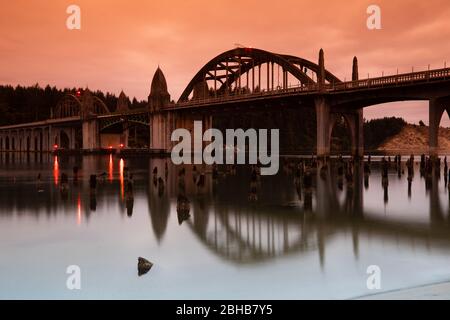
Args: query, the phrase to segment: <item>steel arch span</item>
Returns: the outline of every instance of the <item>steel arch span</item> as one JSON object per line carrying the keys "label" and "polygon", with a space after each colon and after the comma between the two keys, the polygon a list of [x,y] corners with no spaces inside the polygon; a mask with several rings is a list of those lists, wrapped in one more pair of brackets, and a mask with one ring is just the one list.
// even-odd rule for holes
{"label": "steel arch span", "polygon": [[[316,75],[316,80],[320,70],[319,65],[308,60],[290,55],[278,54],[263,50],[254,48],[236,48],[225,52],[215,57],[202,67],[190,82],[180,97],[179,102],[188,101],[191,96],[195,99],[212,95],[217,96],[229,92],[234,83],[236,88],[242,89],[241,82],[244,75],[246,83],[245,90],[254,92],[261,90],[264,83],[268,89],[273,90],[275,77],[274,66],[275,65],[282,69],[282,82],[283,88],[287,88],[288,77],[289,75],[296,80],[302,85],[308,86],[317,84],[308,74],[309,71]],[[329,83],[341,83],[342,81],[325,69],[325,80]],[[265,75],[261,76],[263,65],[266,65]],[[280,76],[278,71],[278,82]]]}
{"label": "steel arch span", "polygon": [[75,95],[71,94],[66,94],[64,97],[59,100],[56,106],[55,110],[52,114],[52,119],[57,119],[69,117],[79,116],[80,114],[81,107],[82,107],[80,99],[78,99]]}
{"label": "steel arch span", "polygon": [[92,100],[88,102],[88,105],[83,105],[83,96],[80,98],[73,94],[69,93],[59,100],[53,113],[52,114],[52,119],[60,119],[70,117],[76,117],[81,116],[83,112],[87,112],[99,115],[110,114],[108,107],[106,105],[101,99],[94,95],[90,95],[90,99],[92,96]]}

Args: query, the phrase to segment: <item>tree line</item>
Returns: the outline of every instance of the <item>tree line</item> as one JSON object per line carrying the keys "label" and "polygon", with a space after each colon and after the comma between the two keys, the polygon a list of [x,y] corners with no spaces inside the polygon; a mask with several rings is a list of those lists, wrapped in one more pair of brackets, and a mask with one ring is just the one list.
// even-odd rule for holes
{"label": "tree line", "polygon": [[[52,108],[55,108],[59,100],[63,98],[67,93],[75,94],[80,89],[74,88],[69,88],[59,89],[54,86],[52,87],[48,85],[43,88],[37,84],[29,87],[22,86],[0,85],[0,125],[7,125],[44,120],[50,118]],[[114,111],[116,109],[118,97],[114,94],[108,92],[104,93],[98,90],[92,93],[104,101],[110,111]],[[145,107],[148,102],[142,101],[138,101],[135,97],[130,103],[130,108],[138,108]]]}

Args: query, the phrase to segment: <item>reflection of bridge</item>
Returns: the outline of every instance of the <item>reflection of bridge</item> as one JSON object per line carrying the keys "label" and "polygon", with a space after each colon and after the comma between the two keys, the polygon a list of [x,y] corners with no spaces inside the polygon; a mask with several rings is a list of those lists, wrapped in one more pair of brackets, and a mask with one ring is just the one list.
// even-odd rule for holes
{"label": "reflection of bridge", "polygon": [[430,152],[435,153],[437,149],[437,134],[440,120],[444,111],[450,111],[450,68],[359,80],[357,58],[353,60],[352,81],[343,82],[325,68],[324,52],[320,51],[318,64],[293,56],[273,53],[254,48],[238,48],[223,53],[213,59],[200,69],[183,92],[178,102],[171,102],[164,75],[158,67],[153,79],[147,108],[130,110],[126,96],[121,93],[116,111],[110,112],[103,102],[86,90],[81,95],[68,95],[59,102],[49,120],[45,121],[0,127],[0,151],[52,151],[54,144],[67,149],[97,150],[103,148],[128,148],[129,126],[149,127],[149,148],[154,151],[168,152],[172,145],[170,138],[171,132],[177,128],[192,129],[193,120],[203,120],[205,129],[213,126],[215,118],[221,114],[240,111],[263,112],[276,108],[312,107],[316,109],[317,133],[317,152],[319,156],[329,155],[331,132],[338,116],[344,118],[351,132],[353,154],[363,155],[363,108],[382,103],[410,100],[429,100],[430,142]]}
{"label": "reflection of bridge", "polygon": [[[436,185],[431,189],[430,202],[430,224],[399,223],[368,211],[363,206],[362,174],[356,177],[354,188],[347,188],[342,199],[338,199],[338,189],[332,175],[328,174],[325,180],[317,176],[317,187],[315,191],[315,207],[311,210],[300,207],[279,208],[274,212],[273,207],[261,205],[254,207],[250,204],[237,206],[230,202],[228,205],[212,207],[209,211],[193,207],[193,219],[189,224],[193,231],[208,248],[223,258],[238,263],[253,263],[266,261],[271,259],[301,252],[317,251],[322,264],[325,259],[326,243],[339,232],[349,232],[352,236],[354,255],[359,256],[359,237],[366,235],[381,237],[392,241],[415,245],[421,243],[427,247],[431,245],[441,248],[447,248],[450,241],[448,234],[448,224],[442,222],[447,216],[438,205],[438,196],[439,190]],[[281,187],[276,189],[281,192]]]}
{"label": "reflection of bridge", "polygon": [[[260,200],[257,204],[248,201],[249,182],[248,172],[244,168],[235,176],[222,177],[214,183],[211,174],[206,174],[204,187],[198,188],[192,178],[192,166],[186,166],[185,192],[191,203],[190,218],[182,224],[183,228],[188,227],[204,246],[225,260],[235,263],[257,263],[294,254],[318,252],[321,262],[325,261],[327,247],[336,235],[342,233],[351,234],[354,253],[358,256],[359,240],[367,235],[395,242],[401,242],[408,246],[421,245],[448,251],[450,242],[449,213],[440,202],[440,187],[437,176],[433,174],[428,195],[429,206],[424,206],[424,214],[428,213],[429,219],[417,223],[406,217],[404,221],[397,221],[364,206],[364,197],[374,195],[364,191],[362,169],[360,165],[355,167],[355,180],[351,189],[344,181],[342,191],[337,186],[336,175],[329,170],[324,178],[317,174],[310,207],[307,206],[305,189],[300,190],[301,198],[296,193],[292,176],[282,174],[272,177],[263,177],[259,192]],[[80,168],[80,180],[76,183],[70,183],[69,199],[63,199],[59,189],[58,180],[61,173],[71,171],[71,166],[75,163],[61,160],[61,167],[57,166],[56,157],[43,154],[43,162],[54,166],[43,185],[46,191],[40,196],[32,197],[27,201],[23,201],[23,194],[37,194],[34,176],[25,180],[18,179],[12,188],[9,183],[0,184],[0,211],[2,216],[13,216],[17,214],[73,215],[77,205],[83,220],[88,219],[92,209],[92,201],[99,204],[120,203],[120,211],[126,212],[123,191],[123,165],[132,166],[132,162],[124,164],[121,160],[120,176],[113,179],[113,170],[111,165],[110,176],[99,182],[95,200],[91,198],[88,181],[90,173],[103,170],[109,158],[81,157],[75,162]],[[159,194],[158,188],[153,182],[153,168],[157,168],[158,176],[165,176],[165,163],[169,159],[150,159],[148,170],[135,170],[135,199],[144,198],[148,203],[148,213],[153,235],[157,241],[164,241],[164,237],[170,236],[180,228],[170,217],[177,214],[175,204],[179,189],[177,167],[169,166],[168,175],[163,193]],[[0,154],[0,164],[7,168],[3,181],[11,181],[16,174],[8,166],[27,161],[41,163],[41,159],[26,159],[26,154]],[[414,187],[425,182],[416,176],[413,182]],[[379,175],[377,170],[370,178],[373,185]]]}
{"label": "reflection of bridge", "polygon": [[[186,183],[186,195],[191,201],[191,218],[184,222],[207,248],[223,259],[236,263],[257,263],[293,254],[318,251],[321,263],[325,260],[326,244],[337,234],[342,232],[351,234],[355,256],[359,255],[359,238],[368,235],[406,244],[412,246],[421,244],[425,247],[432,246],[447,250],[450,239],[449,233],[448,214],[439,204],[439,193],[438,178],[433,175],[433,181],[429,196],[429,223],[415,222],[409,220],[401,222],[364,208],[364,193],[362,165],[355,165],[355,180],[352,188],[345,183],[341,191],[337,186],[336,175],[329,169],[325,177],[315,176],[316,186],[312,194],[313,206],[307,207],[305,190],[301,190],[301,200],[294,201],[297,197],[290,177],[269,177],[270,181],[262,182],[260,193],[262,203],[250,203],[247,198],[249,186],[241,182],[247,180],[243,175],[221,178],[215,184],[210,175],[206,175],[206,187],[199,192],[198,188],[192,184],[192,171],[187,166]],[[175,214],[175,204],[170,204],[177,197],[177,175],[171,168],[164,196],[159,198],[155,195],[157,187],[150,185],[149,208],[152,227],[157,239],[162,241],[171,214]],[[154,159],[150,169],[157,167],[160,173],[164,167],[164,160]],[[424,182],[417,177],[415,184]]]}

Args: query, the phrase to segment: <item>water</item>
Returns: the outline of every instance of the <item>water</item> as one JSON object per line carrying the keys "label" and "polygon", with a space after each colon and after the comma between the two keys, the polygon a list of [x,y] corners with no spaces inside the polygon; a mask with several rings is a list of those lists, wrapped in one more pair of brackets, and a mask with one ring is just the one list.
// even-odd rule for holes
{"label": "water", "polygon": [[[362,171],[355,169],[355,185],[349,189],[346,183],[339,190],[335,173],[327,173],[324,180],[316,174],[310,203],[304,189],[297,193],[293,173],[283,167],[277,176],[260,178],[257,201],[249,201],[250,167],[238,167],[235,176],[220,166],[219,179],[213,180],[210,166],[206,169],[204,186],[194,184],[192,167],[186,167],[185,192],[190,202],[190,217],[185,221],[177,214],[178,170],[165,159],[136,159],[122,160],[114,156],[58,157],[44,155],[40,157],[2,154],[0,161],[0,299],[35,299],[39,298],[78,299],[104,298],[145,299],[348,299],[375,293],[450,280],[449,194],[442,175],[434,178],[428,191],[417,164],[409,196],[406,175],[398,176],[394,168],[390,170],[387,197],[382,185],[379,164],[373,164],[368,186],[364,186]],[[381,290],[375,291],[366,288],[367,268],[370,264],[381,267]],[[77,264],[81,269],[81,290],[68,290],[66,268]],[[154,266],[147,274],[138,277],[137,258],[141,256],[153,262]],[[165,182],[163,191],[154,185],[152,171],[155,166]],[[89,191],[89,176],[94,173],[99,175],[96,193]],[[133,198],[126,190],[128,167],[133,175]],[[69,175],[67,195],[61,192],[61,173]],[[78,183],[73,182],[72,169],[75,165],[80,168]],[[165,178],[165,162],[168,162],[168,176]],[[42,181],[36,180],[40,172]]]}

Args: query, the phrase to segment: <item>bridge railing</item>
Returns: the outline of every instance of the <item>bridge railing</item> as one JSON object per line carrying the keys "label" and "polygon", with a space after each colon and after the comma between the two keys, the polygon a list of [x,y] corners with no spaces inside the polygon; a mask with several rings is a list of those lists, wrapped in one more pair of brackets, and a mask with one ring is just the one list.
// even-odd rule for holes
{"label": "bridge railing", "polygon": [[[425,82],[429,81],[450,79],[450,67],[441,69],[431,70],[386,76],[338,83],[328,83],[323,86],[323,89],[329,92],[337,91],[352,90],[368,88],[376,88],[388,86],[396,86],[419,82]],[[295,94],[303,92],[307,92],[311,93],[320,91],[319,84],[305,85],[292,85],[285,88],[278,87],[274,90],[244,93],[240,92],[211,97],[180,102],[172,107],[189,107],[197,105],[212,104],[255,98],[275,96],[282,94]]]}
{"label": "bridge railing", "polygon": [[352,81],[335,84],[327,85],[326,88],[331,91],[340,90],[346,90],[366,88],[371,88],[389,86],[406,85],[404,84],[419,82],[424,82],[436,80],[445,80],[446,78],[450,78],[450,68],[445,68],[441,69],[431,70],[396,75],[365,79],[356,81]]}
{"label": "bridge railing", "polygon": [[244,93],[231,93],[223,95],[201,99],[194,99],[187,101],[178,102],[174,107],[180,107],[198,105],[218,103],[225,102],[230,102],[238,100],[263,97],[274,96],[282,94],[317,91],[319,87],[315,84],[306,86],[304,85],[292,85],[286,88],[277,88],[273,90],[265,90],[256,92]]}

